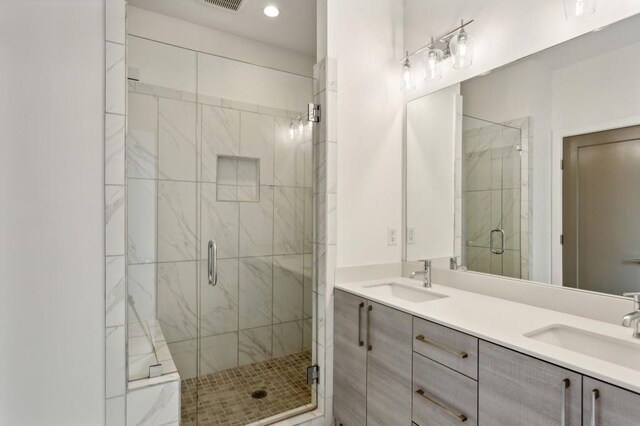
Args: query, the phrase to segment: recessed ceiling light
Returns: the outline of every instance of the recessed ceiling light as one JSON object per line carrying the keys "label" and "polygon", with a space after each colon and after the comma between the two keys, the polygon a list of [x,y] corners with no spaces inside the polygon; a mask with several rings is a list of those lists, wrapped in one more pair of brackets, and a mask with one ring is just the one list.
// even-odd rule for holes
{"label": "recessed ceiling light", "polygon": [[266,16],[271,17],[277,17],[280,13],[280,11],[276,6],[270,5],[266,7],[265,7],[263,11]]}

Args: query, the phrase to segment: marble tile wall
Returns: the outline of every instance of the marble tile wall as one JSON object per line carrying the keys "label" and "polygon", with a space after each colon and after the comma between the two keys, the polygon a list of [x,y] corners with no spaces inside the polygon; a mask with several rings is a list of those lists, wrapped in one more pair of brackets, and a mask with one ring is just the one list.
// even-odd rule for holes
{"label": "marble tile wall", "polygon": [[[529,268],[530,214],[529,210],[530,190],[530,147],[529,118],[508,121],[504,126],[499,124],[493,124],[465,131],[463,135],[462,154],[463,174],[462,178],[463,244],[463,253],[464,265],[475,271],[527,279]],[[490,253],[490,231],[499,226],[505,230],[505,252],[500,256]]]}
{"label": "marble tile wall", "polygon": [[[129,319],[159,319],[181,378],[197,375],[198,336],[200,340],[200,372],[204,374],[292,353],[311,348],[312,287],[311,280],[313,200],[311,155],[312,151],[311,130],[307,127],[291,136],[290,125],[300,112],[283,111],[207,97],[199,103],[189,94],[129,81],[128,165],[132,171],[128,180],[128,232],[130,309],[137,311]],[[220,278],[216,287],[209,286],[206,273],[207,243],[211,239],[217,240]],[[198,311],[201,329],[198,335]]]}
{"label": "marble tile wall", "polygon": [[[160,200],[159,181],[189,178],[186,168],[190,158],[178,151],[179,164],[158,166],[161,153],[170,154],[177,146],[193,152],[193,135],[190,131],[175,140],[167,139],[171,134],[170,122],[159,115],[160,97],[168,98],[162,105],[175,108],[186,122],[194,109],[171,101],[195,102],[196,94],[137,84],[127,103],[125,68],[126,2],[122,0],[105,0],[106,4],[105,205],[107,251],[106,262],[106,425],[158,424],[179,425],[180,399],[178,381],[146,387],[126,386],[127,319],[136,314],[148,319],[158,316],[159,296],[159,276],[159,244],[166,259],[177,253],[186,260],[164,262],[163,272],[180,277],[191,277],[194,269],[177,263],[195,263],[196,279],[204,279],[206,264],[199,246],[203,233],[213,235],[220,243],[220,282],[217,287],[200,286],[205,337],[200,340],[202,352],[201,365],[213,371],[232,367],[240,362],[239,347],[243,347],[243,360],[286,354],[302,338],[303,349],[317,345],[313,360],[320,365],[321,380],[313,395],[318,407],[315,411],[287,420],[281,424],[332,425],[333,293],[336,248],[337,138],[336,125],[337,87],[335,59],[323,59],[314,68],[314,101],[323,105],[323,120],[316,127],[313,143],[299,144],[296,152],[289,152],[287,142],[279,134],[288,133],[291,113],[270,108],[203,96],[196,108],[196,153],[202,161],[196,161],[195,191],[201,191],[203,196],[196,200],[196,254],[194,259],[191,217],[171,217],[173,202],[186,192],[185,181],[165,185],[163,222],[177,228],[160,242],[158,238],[159,205],[148,200]],[[272,206],[294,222],[293,230],[284,223],[273,223],[272,252],[263,254],[269,236],[264,236],[254,244],[242,243],[245,251],[262,253],[242,260],[251,265],[251,257],[271,258],[271,273],[282,278],[276,293],[297,298],[302,283],[302,314],[276,302],[272,307],[272,324],[240,330],[240,203],[223,205],[216,200],[217,163],[210,158],[218,153],[231,156],[252,155],[268,163],[260,172],[263,186],[273,186]],[[248,112],[273,116],[275,130],[273,155],[262,145],[249,143],[241,152],[239,124],[243,113],[251,120],[261,120]],[[163,285],[162,294],[179,294],[177,307],[167,308],[167,319],[176,335],[189,335],[190,327],[177,324],[180,318],[193,318],[192,291],[176,285]],[[174,360],[184,366],[191,366],[196,348],[194,339],[175,341],[170,348]],[[130,224],[137,230],[127,234],[128,218],[127,209],[136,209],[145,220]],[[251,221],[264,219],[269,211],[244,209]],[[124,303],[128,295],[135,301],[135,311]],[[175,239],[178,230],[189,236],[186,240]],[[160,150],[159,131],[161,125],[165,136]],[[206,296],[205,293],[222,292],[222,297]],[[132,155],[125,155],[125,131],[127,135],[127,152]],[[207,125],[218,120],[223,126]],[[127,126],[127,117],[137,125]]]}
{"label": "marble tile wall", "polygon": [[317,402],[316,419],[287,423],[311,425],[321,424],[330,425],[334,424],[332,399],[333,393],[333,305],[337,247],[336,242],[337,233],[336,224],[337,202],[337,99],[338,93],[337,70],[337,61],[333,58],[326,57],[314,66],[314,103],[321,105],[321,122],[316,125],[313,141],[313,160],[314,164],[313,185],[314,210],[315,218],[312,237],[313,255],[312,269],[313,283],[312,304],[317,320],[314,324],[316,328],[313,333],[317,350],[313,353],[314,361],[320,368],[321,376],[317,389],[313,391]]}
{"label": "marble tile wall", "polygon": [[105,425],[124,425],[126,416],[126,307],[125,303],[126,289],[126,263],[125,224],[126,220],[125,203],[126,198],[125,177],[126,88],[125,83],[125,12],[126,2],[122,0],[105,0],[105,143],[105,288],[105,397]]}

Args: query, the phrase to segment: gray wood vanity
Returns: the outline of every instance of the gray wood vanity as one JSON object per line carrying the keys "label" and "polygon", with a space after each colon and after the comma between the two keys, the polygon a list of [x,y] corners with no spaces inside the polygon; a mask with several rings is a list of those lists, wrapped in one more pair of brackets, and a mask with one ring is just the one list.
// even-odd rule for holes
{"label": "gray wood vanity", "polygon": [[334,414],[337,426],[392,425],[481,425],[486,426],[571,425],[613,426],[640,425],[640,395],[581,374],[477,338],[344,291],[335,289]]}

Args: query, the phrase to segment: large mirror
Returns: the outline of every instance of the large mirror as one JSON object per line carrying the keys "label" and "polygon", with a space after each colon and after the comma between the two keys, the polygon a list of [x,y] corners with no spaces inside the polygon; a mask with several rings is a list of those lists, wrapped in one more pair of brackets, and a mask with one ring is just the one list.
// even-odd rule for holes
{"label": "large mirror", "polygon": [[406,166],[406,260],[450,256],[458,256],[458,265],[468,270],[618,295],[630,291],[640,291],[640,15],[625,20],[525,58],[459,84],[407,103]]}

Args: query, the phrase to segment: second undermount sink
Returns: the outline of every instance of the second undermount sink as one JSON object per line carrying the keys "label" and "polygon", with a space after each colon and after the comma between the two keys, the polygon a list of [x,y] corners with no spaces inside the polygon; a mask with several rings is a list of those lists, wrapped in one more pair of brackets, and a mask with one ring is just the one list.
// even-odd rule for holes
{"label": "second undermount sink", "polygon": [[580,329],[562,325],[552,325],[547,327],[527,333],[524,336],[552,345],[616,364],[625,367],[640,371],[640,343],[637,344]]}
{"label": "second undermount sink", "polygon": [[411,286],[395,283],[385,283],[365,287],[371,292],[380,297],[389,297],[402,300],[402,301],[414,303],[420,303],[445,298],[447,296],[429,291],[416,288]]}

